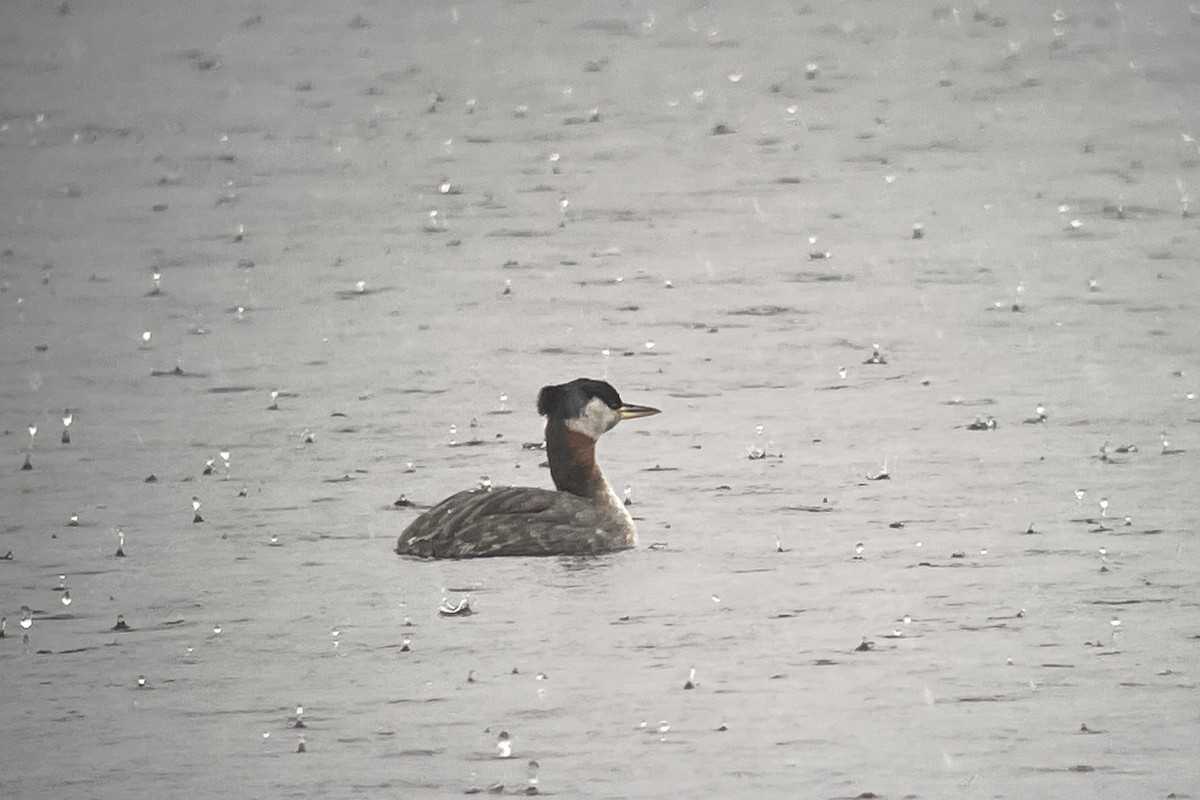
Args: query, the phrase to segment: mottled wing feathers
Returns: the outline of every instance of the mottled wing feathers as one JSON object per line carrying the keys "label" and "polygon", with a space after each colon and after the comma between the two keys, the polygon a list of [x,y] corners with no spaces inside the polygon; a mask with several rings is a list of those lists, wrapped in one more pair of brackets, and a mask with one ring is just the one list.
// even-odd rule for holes
{"label": "mottled wing feathers", "polygon": [[396,549],[397,553],[429,558],[464,558],[498,556],[588,555],[629,548],[634,542],[614,542],[612,518],[593,502],[564,492],[521,487],[463,491],[449,497],[411,523],[400,537]]}

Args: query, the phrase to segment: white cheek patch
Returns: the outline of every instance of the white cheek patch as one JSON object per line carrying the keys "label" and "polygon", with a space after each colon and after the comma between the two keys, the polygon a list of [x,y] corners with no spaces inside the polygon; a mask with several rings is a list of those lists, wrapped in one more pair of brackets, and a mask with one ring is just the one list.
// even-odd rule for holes
{"label": "white cheek patch", "polygon": [[619,413],[597,398],[592,398],[585,407],[580,417],[567,420],[565,424],[567,428],[588,436],[594,440],[598,439],[601,435],[614,427],[620,419]]}

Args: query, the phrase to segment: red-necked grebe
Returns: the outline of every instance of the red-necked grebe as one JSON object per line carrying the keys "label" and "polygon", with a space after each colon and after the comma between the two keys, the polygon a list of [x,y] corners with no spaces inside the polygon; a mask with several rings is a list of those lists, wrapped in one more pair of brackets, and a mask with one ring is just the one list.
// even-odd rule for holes
{"label": "red-necked grebe", "polygon": [[659,409],[624,403],[615,389],[604,381],[581,378],[571,382],[542,388],[538,396],[537,411],[546,418],[545,441],[551,476],[557,491],[524,487],[467,490],[452,495],[413,521],[398,539],[396,553],[429,558],[461,558],[511,556],[592,555],[634,548],[638,537],[632,517],[595,462],[595,442],[620,421],[658,414]]}

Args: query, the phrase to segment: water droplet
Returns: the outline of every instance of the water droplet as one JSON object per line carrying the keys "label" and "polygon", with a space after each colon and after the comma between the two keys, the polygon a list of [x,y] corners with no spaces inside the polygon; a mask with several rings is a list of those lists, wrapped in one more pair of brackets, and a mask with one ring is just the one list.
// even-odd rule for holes
{"label": "water droplet", "polygon": [[756,460],[765,458],[767,454],[767,447],[763,441],[764,431],[764,426],[760,424],[755,426],[755,438],[754,442],[749,449],[749,459]]}

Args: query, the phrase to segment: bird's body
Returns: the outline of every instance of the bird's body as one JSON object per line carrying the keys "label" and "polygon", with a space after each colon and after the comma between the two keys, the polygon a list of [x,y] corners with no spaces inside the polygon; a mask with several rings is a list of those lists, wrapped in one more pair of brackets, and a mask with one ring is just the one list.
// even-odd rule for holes
{"label": "bird's body", "polygon": [[624,506],[614,506],[554,490],[523,487],[464,490],[447,498],[412,523],[400,538],[396,552],[428,558],[462,558],[500,556],[593,555],[633,547],[636,543],[636,530]]}
{"label": "bird's body", "polygon": [[621,420],[657,414],[657,409],[624,404],[614,388],[602,381],[579,379],[566,384],[544,387],[539,394],[538,411],[546,416],[546,450],[556,490],[521,487],[466,490],[450,496],[411,523],[398,540],[396,553],[428,558],[466,558],[500,556],[596,555],[635,547],[638,537],[632,517],[594,461],[596,440]]}

